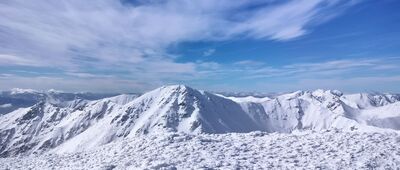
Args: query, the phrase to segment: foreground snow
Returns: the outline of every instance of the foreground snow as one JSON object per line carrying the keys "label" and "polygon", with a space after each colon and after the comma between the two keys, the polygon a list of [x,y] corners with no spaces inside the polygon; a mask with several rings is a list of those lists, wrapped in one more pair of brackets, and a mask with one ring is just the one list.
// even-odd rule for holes
{"label": "foreground snow", "polygon": [[137,168],[142,169],[148,168],[153,169],[187,169],[191,168],[198,169],[204,168],[251,169],[298,169],[302,168],[311,169],[319,168],[324,169],[398,169],[400,165],[400,135],[396,133],[372,133],[325,131],[292,134],[255,132],[247,133],[205,134],[191,135],[179,133],[154,134],[130,138],[110,143],[94,149],[82,152],[55,154],[53,150],[43,155],[23,157],[5,158],[0,158],[0,168],[7,169],[115,169]]}

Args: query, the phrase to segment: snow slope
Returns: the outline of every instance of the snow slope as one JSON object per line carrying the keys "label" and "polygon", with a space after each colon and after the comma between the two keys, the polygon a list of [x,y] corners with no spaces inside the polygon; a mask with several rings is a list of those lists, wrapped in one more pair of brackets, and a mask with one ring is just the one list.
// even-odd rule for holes
{"label": "snow slope", "polygon": [[[226,98],[227,98],[234,101],[239,103],[246,102],[253,102],[257,103],[264,102],[272,99],[268,97],[257,98],[259,97],[250,96],[246,96],[246,97],[224,97]],[[225,96],[223,96],[219,95],[219,96],[223,97]]]}
{"label": "snow slope", "polygon": [[[368,103],[375,103],[377,100],[367,100],[363,99],[362,101],[344,95],[340,92],[336,90],[317,90],[315,91],[299,91],[278,96],[275,98],[267,100],[263,98],[257,100],[253,99],[249,101],[238,98],[232,100],[239,102],[244,111],[248,113],[255,120],[257,124],[264,125],[269,132],[290,132],[296,129],[306,129],[319,130],[335,128],[346,130],[371,131],[378,131],[382,128],[386,128],[398,130],[400,126],[394,122],[398,122],[398,116],[400,116],[399,100],[380,100],[380,104],[368,107],[370,109],[361,109],[353,103],[363,103],[364,107]],[[390,127],[381,123],[371,123],[371,116],[367,116],[370,112],[374,112],[378,117],[374,116],[374,122],[384,121],[387,122],[393,122]],[[384,109],[389,106],[391,109]]]}
{"label": "snow slope", "polygon": [[201,134],[193,135],[178,133],[166,133],[162,135],[149,134],[108,144],[89,151],[59,154],[48,153],[41,155],[32,155],[27,157],[1,158],[0,163],[4,169],[398,169],[400,165],[400,136],[396,133],[367,133],[331,131],[324,131],[320,132],[308,132],[300,134],[268,133],[262,132],[215,134]]}
{"label": "snow slope", "polygon": [[[42,101],[31,107],[19,109],[0,117],[0,155],[2,156],[17,155],[23,153],[32,153],[39,150],[44,150],[55,147],[85,131],[103,117],[103,115],[110,111],[110,109],[123,106],[117,103],[124,100],[114,97],[94,101],[90,101],[79,99],[68,102],[68,106],[62,107],[46,102]],[[126,98],[132,98],[131,96]]]}
{"label": "snow slope", "polygon": [[2,156],[17,155],[23,153],[29,154],[44,151],[53,148],[58,152],[71,152],[94,148],[101,145],[127,137],[132,137],[143,134],[154,133],[161,133],[173,131],[198,134],[203,133],[247,132],[262,129],[253,123],[247,114],[241,109],[240,105],[230,100],[202,91],[198,91],[186,86],[177,85],[161,87],[134,99],[123,95],[94,101],[74,100],[66,107],[59,107],[47,102],[42,102],[32,107],[18,110],[0,117],[0,135],[1,147],[0,152]]}
{"label": "snow slope", "polygon": [[80,151],[96,147],[123,138],[129,138],[144,134],[162,134],[168,132],[182,132],[195,134],[204,133],[248,132],[260,129],[260,127],[256,126],[248,116],[243,112],[238,104],[234,102],[203,91],[198,91],[186,86],[178,85],[176,86],[167,86],[156,89],[141,96],[119,108],[114,108],[106,114],[94,124],[75,137],[65,142],[53,151],[59,153]]}
{"label": "snow slope", "polygon": [[193,89],[183,85],[174,85],[172,86],[164,86],[139,96],[133,95],[123,95],[96,100],[77,99],[70,101],[54,103],[50,100],[41,101],[32,107],[18,109],[0,117],[0,155],[3,157],[34,154],[49,151],[53,153],[72,153],[95,149],[103,145],[113,142],[118,142],[135,138],[145,135],[162,135],[167,133],[204,134],[221,134],[233,132],[249,132],[254,131],[277,132],[290,132],[298,130],[307,130],[322,131],[328,129],[339,129],[345,131],[372,132],[395,132],[400,129],[399,122],[400,111],[399,99],[394,95],[381,95],[371,94],[366,98],[364,94],[356,95],[344,95],[336,90],[299,91],[280,95],[273,98],[240,97],[242,98],[227,97]]}

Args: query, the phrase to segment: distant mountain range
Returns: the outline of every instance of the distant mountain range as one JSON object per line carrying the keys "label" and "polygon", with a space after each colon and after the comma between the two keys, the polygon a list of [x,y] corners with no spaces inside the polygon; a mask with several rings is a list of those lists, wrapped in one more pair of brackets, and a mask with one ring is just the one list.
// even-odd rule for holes
{"label": "distant mountain range", "polygon": [[79,99],[90,100],[96,100],[100,99],[119,95],[120,94],[112,93],[107,94],[97,93],[84,92],[78,93],[68,93],[56,90],[40,91],[29,89],[23,89],[15,88],[8,91],[0,91],[0,115],[10,112],[19,108],[28,107],[33,106],[33,105],[42,101],[57,105],[62,105],[66,102]]}
{"label": "distant mountain range", "polygon": [[288,133],[297,130],[311,130],[318,131],[330,129],[336,129],[344,131],[395,131],[400,130],[400,95],[396,94],[365,93],[353,94],[345,94],[336,90],[297,91],[292,93],[271,95],[232,97],[236,95],[218,94],[198,90],[182,85],[174,85],[161,87],[141,95],[135,94],[112,95],[85,93],[64,93],[55,91],[41,92],[30,90],[15,89],[11,91],[0,93],[0,109],[2,116],[0,116],[0,156],[5,157],[19,155],[39,153],[46,151],[59,153],[81,151],[89,149],[115,141],[148,134],[156,134],[168,132],[177,132],[194,134],[205,133],[219,133],[259,131]]}

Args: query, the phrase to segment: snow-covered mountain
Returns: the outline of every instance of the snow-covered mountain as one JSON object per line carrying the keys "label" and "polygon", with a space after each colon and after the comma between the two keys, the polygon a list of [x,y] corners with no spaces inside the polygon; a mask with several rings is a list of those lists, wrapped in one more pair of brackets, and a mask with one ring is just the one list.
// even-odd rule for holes
{"label": "snow-covered mountain", "polygon": [[[388,128],[400,130],[397,122],[400,115],[400,111],[398,95],[370,94],[361,94],[343,95],[340,91],[334,90],[318,90],[314,91],[299,91],[278,96],[269,100],[263,98],[255,100],[243,100],[243,98],[233,99],[239,102],[243,109],[253,117],[259,124],[267,126],[267,131],[274,132],[290,132],[296,129],[301,129],[320,130],[334,128],[345,130],[357,130],[364,131],[379,130],[376,128]],[[365,97],[355,98],[355,96],[368,96],[367,100]],[[385,107],[389,107],[392,109],[384,111]],[[367,114],[368,111],[372,113]]]}
{"label": "snow-covered mountain", "polygon": [[98,94],[85,92],[79,93],[68,93],[52,89],[47,91],[41,91],[30,89],[26,89],[14,88],[8,91],[4,91],[0,92],[0,115],[13,111],[19,108],[23,108],[32,106],[38,103],[43,101],[57,105],[63,105],[67,102],[71,101],[75,99],[96,100],[108,97],[115,96],[119,94]]}
{"label": "snow-covered mountain", "polygon": [[4,115],[0,116],[0,155],[3,157],[47,151],[59,153],[81,151],[86,150],[115,141],[150,134],[154,135],[172,132],[178,132],[192,134],[262,131],[271,132],[291,132],[295,130],[313,130],[338,129],[346,131],[393,131],[400,130],[400,100],[399,95],[380,94],[359,94],[343,95],[340,91],[332,90],[300,91],[281,95],[271,98],[267,97],[259,98],[250,96],[244,97],[228,97],[194,89],[183,85],[174,85],[172,86],[164,86],[139,96],[135,95],[121,95],[97,100],[79,99],[68,100],[60,103],[49,100],[41,100],[33,106],[19,109]]}

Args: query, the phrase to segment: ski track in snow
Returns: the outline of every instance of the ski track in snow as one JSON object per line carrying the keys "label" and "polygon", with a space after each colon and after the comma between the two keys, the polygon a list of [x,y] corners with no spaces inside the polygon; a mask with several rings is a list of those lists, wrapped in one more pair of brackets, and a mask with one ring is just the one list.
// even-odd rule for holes
{"label": "ski track in snow", "polygon": [[208,169],[212,168],[219,169],[400,169],[400,135],[396,133],[372,133],[325,131],[323,132],[300,132],[293,134],[257,132],[245,133],[207,134],[190,135],[181,133],[154,134],[127,139],[102,146],[92,150],[74,153],[55,154],[47,153],[38,156],[0,158],[1,169]]}

